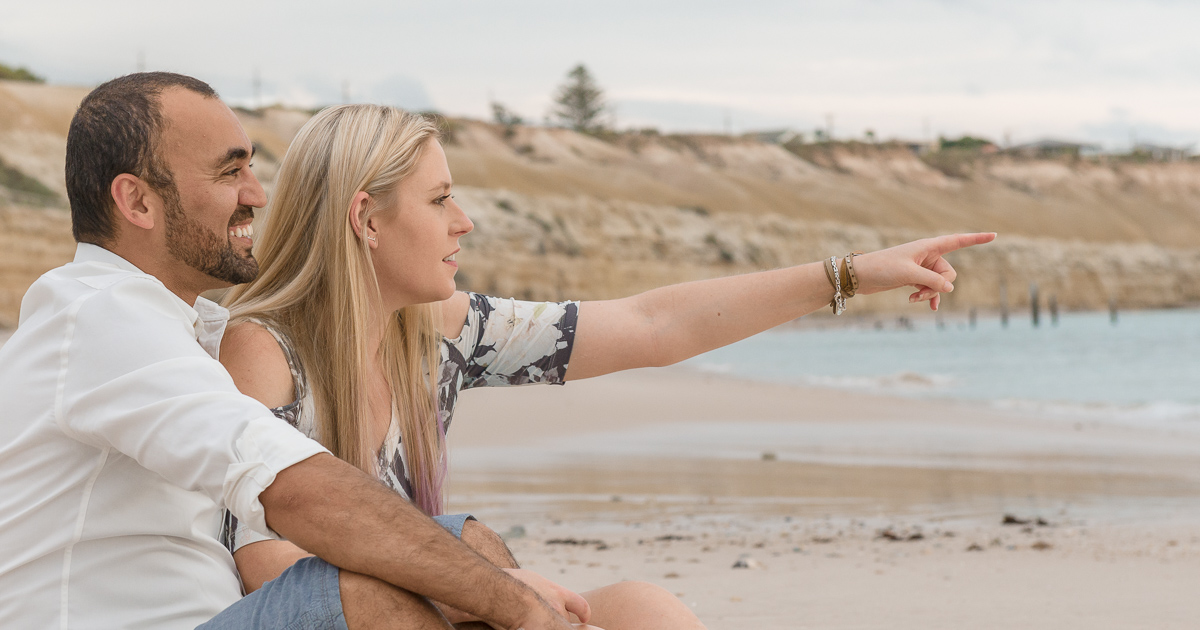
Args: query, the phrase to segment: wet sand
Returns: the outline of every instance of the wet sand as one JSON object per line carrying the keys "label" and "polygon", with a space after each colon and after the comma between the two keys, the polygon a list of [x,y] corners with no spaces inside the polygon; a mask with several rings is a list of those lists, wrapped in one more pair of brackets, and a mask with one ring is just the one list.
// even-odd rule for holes
{"label": "wet sand", "polygon": [[[1200,571],[1200,433],[1189,427],[1138,428],[1090,420],[1038,417],[971,404],[895,398],[746,382],[677,369],[624,373],[563,386],[464,391],[450,438],[452,453],[451,510],[472,511],[503,534],[526,566],[579,591],[626,578],[653,581],[678,594],[712,628],[1194,628],[1200,609],[1194,590]],[[1029,523],[1003,525],[1006,514]]]}

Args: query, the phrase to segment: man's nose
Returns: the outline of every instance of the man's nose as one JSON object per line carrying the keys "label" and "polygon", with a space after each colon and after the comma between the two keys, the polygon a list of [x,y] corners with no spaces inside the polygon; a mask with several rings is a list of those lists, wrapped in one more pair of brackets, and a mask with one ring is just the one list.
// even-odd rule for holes
{"label": "man's nose", "polygon": [[264,189],[254,173],[252,169],[246,169],[249,175],[249,179],[245,186],[241,188],[238,201],[240,205],[244,205],[256,208],[261,208],[265,206],[267,202],[267,197]]}

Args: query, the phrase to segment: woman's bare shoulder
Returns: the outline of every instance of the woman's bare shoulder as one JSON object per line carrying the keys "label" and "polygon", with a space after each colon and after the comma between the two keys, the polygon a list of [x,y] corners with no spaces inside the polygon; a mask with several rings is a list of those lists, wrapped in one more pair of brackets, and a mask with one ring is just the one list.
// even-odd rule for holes
{"label": "woman's bare shoulder", "polygon": [[441,318],[438,327],[438,332],[448,339],[456,339],[461,335],[470,305],[470,297],[467,293],[458,291],[450,298],[440,303]]}
{"label": "woman's bare shoulder", "polygon": [[292,403],[295,395],[291,371],[283,351],[273,335],[260,324],[249,321],[230,323],[223,336],[219,354],[220,360],[241,392],[258,400],[269,407],[279,407]]}

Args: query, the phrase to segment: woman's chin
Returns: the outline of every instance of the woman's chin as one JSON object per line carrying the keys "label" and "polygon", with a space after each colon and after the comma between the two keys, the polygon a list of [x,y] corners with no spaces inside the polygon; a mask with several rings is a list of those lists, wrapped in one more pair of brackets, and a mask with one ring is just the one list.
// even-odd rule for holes
{"label": "woman's chin", "polygon": [[456,284],[452,281],[449,286],[448,289],[442,292],[430,299],[429,302],[441,302],[449,299],[454,296],[454,295],[457,290]]}

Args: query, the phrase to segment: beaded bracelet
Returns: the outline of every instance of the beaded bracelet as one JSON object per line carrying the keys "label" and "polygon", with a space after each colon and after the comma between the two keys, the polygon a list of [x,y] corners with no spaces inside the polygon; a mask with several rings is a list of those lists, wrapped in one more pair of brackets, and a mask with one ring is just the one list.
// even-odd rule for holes
{"label": "beaded bracelet", "polygon": [[831,306],[835,315],[841,315],[846,309],[846,298],[842,292],[840,272],[839,274],[837,257],[830,257],[828,270],[832,270],[834,293],[833,300]]}

